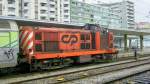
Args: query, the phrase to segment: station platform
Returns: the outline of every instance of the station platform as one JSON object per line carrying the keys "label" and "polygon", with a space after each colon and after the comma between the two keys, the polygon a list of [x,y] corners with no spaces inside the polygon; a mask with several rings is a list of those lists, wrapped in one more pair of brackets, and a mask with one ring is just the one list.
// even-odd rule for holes
{"label": "station platform", "polygon": [[[119,51],[118,55],[117,56],[118,58],[125,57],[132,57],[136,54],[134,54],[134,50],[131,50],[127,51]],[[142,56],[146,55],[150,55],[150,48],[145,48],[142,50],[137,50],[137,56],[141,57]]]}

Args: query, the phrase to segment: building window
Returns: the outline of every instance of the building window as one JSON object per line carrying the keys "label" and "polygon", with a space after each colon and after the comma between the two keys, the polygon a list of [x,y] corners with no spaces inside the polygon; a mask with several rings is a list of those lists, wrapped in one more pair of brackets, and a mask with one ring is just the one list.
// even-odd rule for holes
{"label": "building window", "polygon": [[68,4],[64,4],[64,7],[68,7]]}
{"label": "building window", "polygon": [[28,6],[28,5],[27,1],[25,4],[24,2],[24,6]]}
{"label": "building window", "polygon": [[15,0],[8,0],[8,4],[12,4],[15,3]]}
{"label": "building window", "polygon": [[55,6],[56,5],[50,4],[50,7],[54,8]]}
{"label": "building window", "polygon": [[40,19],[42,20],[46,20],[46,17],[45,16],[41,16]]}
{"label": "building window", "polygon": [[54,0],[50,0],[48,1],[54,2]]}
{"label": "building window", "polygon": [[41,3],[41,6],[46,6],[46,3]]}
{"label": "building window", "polygon": [[64,10],[64,13],[68,13],[68,10]]}
{"label": "building window", "polygon": [[72,2],[72,4],[77,4],[74,2]]}
{"label": "building window", "polygon": [[55,18],[50,18],[50,21],[55,21]]}
{"label": "building window", "polygon": [[24,18],[28,18],[28,16],[24,16]]}
{"label": "building window", "polygon": [[54,14],[56,12],[54,11],[50,11],[51,14]]}
{"label": "building window", "polygon": [[64,15],[64,17],[66,20],[69,16],[68,15]]}
{"label": "building window", "polygon": [[69,21],[64,21],[65,23],[69,23]]}
{"label": "building window", "polygon": [[28,12],[27,8],[25,11],[24,9],[24,13],[28,13]]}
{"label": "building window", "polygon": [[91,18],[94,18],[94,15],[90,15]]}
{"label": "building window", "polygon": [[15,11],[15,8],[11,7],[8,7],[8,11],[13,12]]}
{"label": "building window", "polygon": [[42,14],[46,13],[46,10],[40,10],[41,15]]}

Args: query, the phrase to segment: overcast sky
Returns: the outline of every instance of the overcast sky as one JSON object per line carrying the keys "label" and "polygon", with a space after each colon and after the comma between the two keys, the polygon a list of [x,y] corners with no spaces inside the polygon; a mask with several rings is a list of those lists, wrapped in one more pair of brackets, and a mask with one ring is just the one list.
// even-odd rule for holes
{"label": "overcast sky", "polygon": [[[150,22],[150,0],[128,0],[134,2],[135,4],[135,18],[136,22],[139,22],[146,21]],[[108,3],[122,1],[124,0],[97,0],[103,2]],[[97,1],[95,0],[85,0],[91,2]]]}

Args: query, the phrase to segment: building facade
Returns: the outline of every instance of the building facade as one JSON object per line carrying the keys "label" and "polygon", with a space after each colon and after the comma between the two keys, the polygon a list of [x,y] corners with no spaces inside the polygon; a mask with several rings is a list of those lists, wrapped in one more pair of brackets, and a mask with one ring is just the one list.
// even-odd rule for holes
{"label": "building facade", "polygon": [[87,3],[74,0],[71,0],[70,5],[71,9],[70,10],[70,22],[73,23],[79,24],[92,23],[100,24],[101,27],[103,27],[107,28],[112,27],[110,28],[115,27],[119,28],[122,26],[118,23],[120,22],[120,17],[114,12],[116,11],[111,10],[110,7],[101,5],[99,4],[89,4]]}
{"label": "building facade", "polygon": [[124,1],[115,3],[109,4],[106,5],[112,9],[110,10],[113,10],[117,12],[121,19],[120,24],[121,24],[121,28],[135,29],[133,28],[135,28],[135,24],[134,9],[134,3],[130,1]]}
{"label": "building facade", "polygon": [[24,18],[35,19],[47,21],[58,22],[69,22],[70,20],[69,14],[70,14],[69,12],[70,8],[69,6],[70,0],[20,0],[20,5],[21,3],[20,10],[20,16],[22,16]]}
{"label": "building facade", "polygon": [[18,17],[19,15],[19,0],[0,0],[0,15],[5,16],[13,16]]}
{"label": "building facade", "polygon": [[134,23],[134,3],[130,2],[131,1],[126,1],[115,3],[108,4],[100,3],[94,3],[90,4],[85,2],[85,0],[0,0],[0,15],[7,16],[15,16],[28,19],[33,19],[47,21],[56,22],[60,22],[78,24],[93,23],[100,24],[100,26],[107,28],[134,28],[135,24]]}
{"label": "building facade", "polygon": [[[123,28],[134,29],[135,28],[135,24],[134,9],[134,3],[128,0],[124,0],[121,2],[111,3],[107,3],[107,4],[102,2],[99,0],[93,0],[95,1],[91,0],[77,0],[85,3],[91,3],[95,5],[95,4],[99,4],[99,5],[108,7],[111,9],[109,10],[113,10],[109,13],[113,12],[114,13],[110,16],[114,18],[116,15],[117,19],[120,19],[119,25],[120,23],[121,27],[119,28]],[[111,21],[113,26],[113,22],[117,23],[115,22],[117,21]],[[109,20],[115,20],[113,19],[109,18],[111,19]]]}

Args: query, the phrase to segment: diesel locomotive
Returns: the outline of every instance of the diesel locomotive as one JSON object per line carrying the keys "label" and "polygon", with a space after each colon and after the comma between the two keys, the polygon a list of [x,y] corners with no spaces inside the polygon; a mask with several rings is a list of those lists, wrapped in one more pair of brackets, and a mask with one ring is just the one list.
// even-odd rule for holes
{"label": "diesel locomotive", "polygon": [[29,68],[34,70],[43,69],[47,69],[58,66],[64,66],[69,65],[73,63],[78,63],[91,62],[105,59],[106,60],[112,59],[114,54],[116,54],[117,50],[113,47],[114,43],[113,42],[113,33],[108,31],[109,30],[100,27],[100,26],[92,24],[88,24],[84,26],[81,28],[69,28],[63,27],[59,28],[56,26],[58,25],[49,27],[43,26],[35,26],[29,25],[23,26],[19,26],[13,21],[0,21],[0,51],[0,69],[12,67],[19,66],[24,69],[29,69]]}

